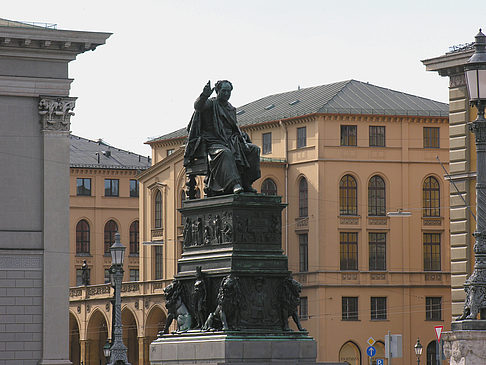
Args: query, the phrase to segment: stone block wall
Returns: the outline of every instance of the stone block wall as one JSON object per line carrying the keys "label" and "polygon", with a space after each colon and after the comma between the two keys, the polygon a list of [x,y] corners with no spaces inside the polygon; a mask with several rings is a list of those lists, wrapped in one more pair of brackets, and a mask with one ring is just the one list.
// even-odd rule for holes
{"label": "stone block wall", "polygon": [[10,251],[0,251],[0,365],[35,365],[42,356],[42,264],[43,260],[42,255],[34,252],[19,253]]}

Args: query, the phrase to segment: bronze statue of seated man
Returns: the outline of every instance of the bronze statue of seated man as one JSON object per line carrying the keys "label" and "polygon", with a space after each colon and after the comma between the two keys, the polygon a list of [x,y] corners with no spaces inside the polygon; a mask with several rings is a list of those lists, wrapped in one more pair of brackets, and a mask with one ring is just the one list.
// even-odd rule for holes
{"label": "bronze statue of seated man", "polygon": [[[208,169],[206,180],[206,195],[211,196],[243,192],[256,192],[251,184],[261,176],[260,167],[260,148],[251,143],[249,136],[240,130],[236,117],[236,109],[228,102],[233,88],[231,82],[224,80],[216,83],[215,87],[211,88],[210,81],[206,84],[201,94],[194,104],[195,111],[188,126],[189,135],[184,156],[184,166],[189,167],[196,156],[207,155]],[[209,98],[215,89],[217,97]]]}

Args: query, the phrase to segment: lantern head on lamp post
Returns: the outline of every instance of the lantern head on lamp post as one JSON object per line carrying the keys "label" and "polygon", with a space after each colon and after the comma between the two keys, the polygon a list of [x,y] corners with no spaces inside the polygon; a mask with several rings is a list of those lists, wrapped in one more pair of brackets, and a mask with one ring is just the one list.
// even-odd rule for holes
{"label": "lantern head on lamp post", "polygon": [[103,353],[107,363],[108,363],[111,353],[111,344],[108,338],[103,348]]}
{"label": "lantern head on lamp post", "polygon": [[113,338],[113,343],[110,349],[110,365],[117,365],[119,364],[130,365],[127,356],[127,347],[123,344],[122,333],[121,308],[121,289],[124,271],[123,266],[125,248],[120,241],[120,235],[117,231],[115,235],[115,243],[111,246],[110,251],[112,258],[112,265],[110,269],[112,276],[114,287],[115,288],[114,323],[112,338]]}
{"label": "lantern head on lamp post", "polygon": [[420,357],[422,353],[423,349],[423,347],[420,342],[419,338],[418,337],[417,342],[414,347],[415,354],[417,358],[417,364],[420,364]]}
{"label": "lantern head on lamp post", "polygon": [[465,65],[465,75],[469,94],[470,104],[475,105],[478,111],[477,119],[469,125],[471,130],[475,135],[476,151],[477,157],[476,200],[477,216],[476,229],[474,233],[475,241],[474,247],[475,263],[473,272],[465,282],[464,287],[466,294],[466,298],[463,313],[457,320],[474,320],[478,319],[478,314],[481,320],[486,319],[486,121],[484,117],[484,111],[486,104],[486,37],[480,29],[475,38],[476,40],[474,44],[475,52]]}
{"label": "lantern head on lamp post", "polygon": [[124,258],[124,254],[126,247],[121,244],[120,239],[120,235],[117,231],[117,233],[115,233],[115,240],[114,244],[110,247],[110,251],[112,259],[112,265],[123,266]]}

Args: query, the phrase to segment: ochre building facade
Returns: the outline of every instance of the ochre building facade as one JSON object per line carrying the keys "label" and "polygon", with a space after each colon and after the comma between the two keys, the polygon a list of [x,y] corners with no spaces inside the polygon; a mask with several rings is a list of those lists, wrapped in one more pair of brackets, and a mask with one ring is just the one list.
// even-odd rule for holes
{"label": "ochre building facade", "polygon": [[[444,180],[444,169],[448,168],[449,142],[448,105],[367,84],[352,80],[269,96],[237,108],[239,125],[262,150],[262,177],[253,185],[259,192],[281,195],[287,207],[282,214],[282,246],[289,258],[289,268],[304,286],[300,314],[304,326],[317,341],[320,361],[346,361],[354,365],[367,363],[367,339],[373,337],[376,341],[377,359],[384,358],[384,337],[389,332],[403,335],[403,357],[392,360],[394,364],[409,364],[415,360],[413,347],[418,337],[425,346],[423,360],[435,357],[434,326],[443,325],[448,330],[451,313],[449,221],[449,183]],[[152,148],[153,166],[140,175],[140,228],[141,242],[140,280],[146,282],[171,279],[177,271],[177,259],[181,256],[182,222],[177,210],[183,200],[186,179],[183,164],[184,129],[149,141]],[[198,188],[203,199],[203,177],[199,177]]]}

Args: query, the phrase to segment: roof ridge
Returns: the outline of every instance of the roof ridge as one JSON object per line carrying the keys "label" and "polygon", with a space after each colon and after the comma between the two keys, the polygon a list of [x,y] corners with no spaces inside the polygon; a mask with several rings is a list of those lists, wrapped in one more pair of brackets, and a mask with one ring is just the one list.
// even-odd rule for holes
{"label": "roof ridge", "polygon": [[242,109],[246,106],[250,104],[256,103],[262,100],[269,98],[280,96],[298,91],[308,91],[308,90],[320,88],[325,86],[328,87],[332,85],[348,82],[352,80],[346,80],[342,81],[334,82],[327,84],[323,84],[319,85],[296,89],[269,95],[260,98],[247,103],[241,106],[237,107],[238,110]]}
{"label": "roof ridge", "polygon": [[439,103],[444,105],[448,105],[449,104],[445,103],[435,100],[428,98],[397,90],[377,85],[367,82],[360,81],[358,80],[352,79],[348,81],[353,81],[359,83],[363,85],[367,85],[375,87],[380,89],[398,93],[404,95],[416,98],[418,98],[434,102],[435,103]]}
{"label": "roof ridge", "polygon": [[100,138],[102,144],[98,141],[96,141],[83,137],[72,134],[70,134],[70,138],[74,137],[75,138],[80,139],[97,144],[99,145],[103,145],[107,147],[112,149],[116,149],[118,151],[127,153],[132,155],[139,156],[144,158],[148,158],[150,156],[141,155],[131,151],[126,150],[110,145],[105,142]]}
{"label": "roof ridge", "polygon": [[[318,112],[321,112],[325,107],[327,105],[334,100],[337,96],[338,95],[343,92],[344,89],[348,87],[349,84],[353,81],[354,81],[353,79],[349,79],[349,80],[342,81],[343,85],[338,92],[334,93],[334,95],[323,105],[319,107]],[[323,85],[320,86],[327,86],[335,84],[336,84],[340,83],[338,82],[329,84]]]}

